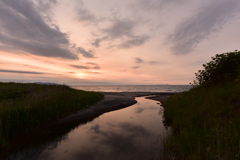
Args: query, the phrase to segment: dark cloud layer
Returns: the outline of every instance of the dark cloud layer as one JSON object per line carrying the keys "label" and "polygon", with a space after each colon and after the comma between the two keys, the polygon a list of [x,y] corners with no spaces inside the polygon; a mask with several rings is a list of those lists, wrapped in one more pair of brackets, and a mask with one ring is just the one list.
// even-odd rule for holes
{"label": "dark cloud layer", "polygon": [[136,66],[132,67],[132,69],[137,69],[141,67],[139,66]]}
{"label": "dark cloud layer", "polygon": [[111,20],[111,24],[110,26],[106,28],[101,30],[102,33],[105,34],[105,37],[101,39],[96,39],[94,43],[92,44],[97,47],[98,47],[100,42],[104,40],[114,41],[115,40],[120,40],[120,44],[113,46],[116,46],[120,48],[125,49],[137,46],[140,46],[144,44],[150,37],[146,35],[137,35],[134,33],[136,28],[139,22],[128,19],[113,19],[115,20]]}
{"label": "dark cloud layer", "polygon": [[86,70],[91,69],[100,69],[100,67],[99,66],[95,64],[95,65],[86,66],[80,65],[70,65],[70,66],[75,68],[78,69],[88,69]]}
{"label": "dark cloud layer", "polygon": [[91,12],[86,9],[82,7],[80,8],[78,8],[77,11],[77,17],[79,21],[82,21],[86,23],[97,23],[98,21],[96,17]]}
{"label": "dark cloud layer", "polygon": [[87,66],[75,65],[69,65],[71,66],[78,69],[91,69],[91,68]]}
{"label": "dark cloud layer", "polygon": [[[155,65],[160,64],[162,63],[158,61],[144,61],[143,59],[139,58],[135,58],[135,63],[139,63],[138,64],[142,63],[146,63],[151,65]],[[135,67],[132,68],[134,69],[139,68],[139,66],[135,66]]]}
{"label": "dark cloud layer", "polygon": [[157,61],[149,61],[148,63],[152,65],[159,64],[161,63]]}
{"label": "dark cloud layer", "polygon": [[0,0],[0,45],[4,46],[6,47],[0,49],[9,50],[20,50],[31,54],[49,57],[58,57],[68,59],[78,59],[77,55],[76,55],[69,50],[69,41],[67,35],[59,30],[57,26],[53,27],[46,23],[40,12],[38,12],[36,4],[29,0]]}
{"label": "dark cloud layer", "polygon": [[25,71],[9,70],[0,70],[0,72],[11,73],[17,73],[30,74],[44,74],[46,73],[39,72]]}
{"label": "dark cloud layer", "polygon": [[111,26],[105,29],[103,29],[104,34],[105,33],[112,39],[120,38],[124,36],[130,37],[133,36],[133,31],[134,27],[136,24],[135,22],[128,19],[124,19],[126,20],[114,20]]}
{"label": "dark cloud layer", "polygon": [[146,42],[149,38],[149,36],[143,35],[141,36],[135,36],[132,38],[128,40],[123,42],[123,43],[118,46],[121,48],[130,48],[134,46],[140,46]]}
{"label": "dark cloud layer", "polygon": [[98,24],[99,21],[102,20],[102,19],[98,17],[99,15],[98,16],[96,15],[90,10],[86,7],[84,1],[80,0],[78,6],[76,8],[76,13],[77,19],[79,22],[83,22],[84,24],[89,25],[94,24],[94,25]]}
{"label": "dark cloud layer", "polygon": [[168,40],[166,41],[172,45],[171,49],[173,54],[185,54],[193,51],[193,50],[198,44],[211,35],[219,31],[223,28],[223,25],[227,23],[234,15],[235,12],[239,10],[239,6],[240,2],[239,0],[228,0],[230,1],[218,0],[220,1],[215,1],[202,8],[199,12],[187,19],[182,22],[178,25],[173,33],[168,36]]}
{"label": "dark cloud layer", "polygon": [[78,47],[78,49],[77,49],[80,54],[82,54],[83,57],[88,58],[95,58],[92,50],[87,51],[83,48],[82,47]]}
{"label": "dark cloud layer", "polygon": [[189,0],[139,0],[137,6],[138,6],[143,9],[149,11],[161,11],[165,9],[167,9],[173,5],[180,5]]}
{"label": "dark cloud layer", "polygon": [[[95,38],[95,40],[90,44],[95,47],[99,47],[101,42],[104,41],[108,41],[110,45],[110,49],[112,47],[116,47],[124,49],[130,48],[136,46],[140,46],[144,44],[149,38],[149,36],[144,34],[141,35],[133,33],[135,32],[138,25],[139,24],[140,24],[138,20],[133,20],[129,18],[120,18],[116,15],[114,13],[114,18],[99,18],[95,15],[89,10],[85,7],[83,2],[81,1],[80,7],[79,5],[76,10],[77,20],[86,24],[90,25],[94,25],[95,28],[96,26],[102,36]],[[108,27],[102,28],[98,27],[104,22],[108,22],[110,24]],[[118,41],[120,43],[116,45],[117,44],[111,45],[112,41],[114,44],[114,41]],[[101,17],[101,15],[98,16]]]}
{"label": "dark cloud layer", "polygon": [[106,36],[104,37],[95,39],[93,43],[92,42],[92,46],[99,47],[100,46],[100,42],[105,40],[109,37]]}
{"label": "dark cloud layer", "polygon": [[56,5],[58,4],[57,0],[47,0],[49,1],[43,0],[36,0],[38,1],[33,1],[37,3],[37,7],[44,19],[46,19],[48,21],[52,21],[51,17],[53,16],[51,15],[54,15],[52,11],[52,8]]}
{"label": "dark cloud layer", "polygon": [[98,47],[100,46],[101,39],[99,38],[95,39],[95,40],[92,44],[93,46]]}

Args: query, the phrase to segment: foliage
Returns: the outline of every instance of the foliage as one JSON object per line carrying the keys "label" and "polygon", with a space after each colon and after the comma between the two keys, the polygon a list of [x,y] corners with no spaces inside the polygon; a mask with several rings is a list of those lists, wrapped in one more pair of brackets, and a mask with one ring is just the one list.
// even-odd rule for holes
{"label": "foliage", "polygon": [[213,86],[204,86],[192,88],[190,91],[171,96],[164,104],[164,113],[165,121],[170,122],[172,127],[170,132],[163,141],[164,147],[165,159],[172,159],[174,158],[187,160],[218,159],[240,159],[240,117],[239,118],[240,110],[240,84],[233,81],[230,82]]}
{"label": "foliage", "polygon": [[198,86],[188,91],[169,97],[164,104],[164,113],[165,123],[171,125],[171,129],[163,141],[164,150],[163,151],[164,159],[182,159],[186,160],[219,159],[240,159],[240,116],[239,118],[240,110],[240,51],[236,51],[216,55],[211,61],[203,65],[204,69],[195,74],[197,79],[193,83]]}
{"label": "foliage", "polygon": [[214,57],[211,58],[213,59],[209,62],[205,64],[203,64],[204,69],[203,70],[199,70],[198,73],[195,73],[196,77],[196,79],[194,82],[195,85],[201,85],[199,86],[208,85],[213,85],[221,83],[224,83],[233,80],[239,80],[240,76],[240,51],[235,50],[235,52],[227,52],[229,53],[218,54]]}
{"label": "foliage", "polygon": [[74,89],[64,85],[48,85],[32,84],[10,83],[0,83],[0,149],[7,146],[7,140],[14,137],[15,135],[25,133],[36,129],[45,125],[50,122],[67,115],[78,110],[93,104],[103,98],[102,94],[94,92],[90,92],[79,90]]}

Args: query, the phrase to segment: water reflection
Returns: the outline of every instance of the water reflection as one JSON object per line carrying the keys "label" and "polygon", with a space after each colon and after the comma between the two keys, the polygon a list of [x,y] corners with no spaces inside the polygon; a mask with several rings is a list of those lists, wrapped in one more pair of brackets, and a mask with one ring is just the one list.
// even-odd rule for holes
{"label": "water reflection", "polygon": [[18,153],[19,156],[15,157],[17,159],[26,159],[49,160],[63,160],[68,159],[75,160],[79,159],[84,160],[113,160],[111,159],[120,160],[125,159],[123,160],[159,159],[159,154],[160,145],[158,136],[166,131],[162,122],[162,115],[158,115],[162,109],[156,101],[150,100],[143,97],[139,97],[135,99],[139,102],[130,107],[104,114],[90,122],[84,125],[80,125],[63,136],[59,139],[57,139],[53,142],[49,142],[44,145],[29,149],[24,152]]}

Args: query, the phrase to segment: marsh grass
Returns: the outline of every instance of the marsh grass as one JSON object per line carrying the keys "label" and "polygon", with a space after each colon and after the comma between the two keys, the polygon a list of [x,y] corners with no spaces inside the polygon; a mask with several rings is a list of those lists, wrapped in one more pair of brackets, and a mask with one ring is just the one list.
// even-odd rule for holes
{"label": "marsh grass", "polygon": [[164,104],[164,112],[165,122],[172,124],[171,131],[163,140],[165,159],[204,160],[203,159],[229,160],[240,159],[240,84],[235,82],[227,83],[214,86],[202,87],[196,87],[187,92],[180,93],[180,94],[171,96]]}
{"label": "marsh grass", "polygon": [[47,85],[31,84],[9,83],[0,83],[0,148],[4,149],[5,148],[9,147],[8,139],[20,134],[35,130],[47,124],[52,121],[89,106],[95,103],[104,97],[99,93],[76,90],[64,85]]}

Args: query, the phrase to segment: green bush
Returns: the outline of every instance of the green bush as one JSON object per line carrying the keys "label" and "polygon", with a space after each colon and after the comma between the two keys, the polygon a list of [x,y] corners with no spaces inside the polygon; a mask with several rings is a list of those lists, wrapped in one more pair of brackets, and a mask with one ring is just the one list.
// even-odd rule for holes
{"label": "green bush", "polygon": [[221,54],[218,54],[214,57],[211,58],[213,59],[209,62],[205,64],[203,64],[204,69],[203,70],[199,70],[198,73],[195,73],[196,77],[196,79],[194,82],[195,85],[205,86],[206,85],[213,85],[227,82],[233,80],[239,80],[240,78],[240,51],[235,50],[234,52],[230,52]]}

